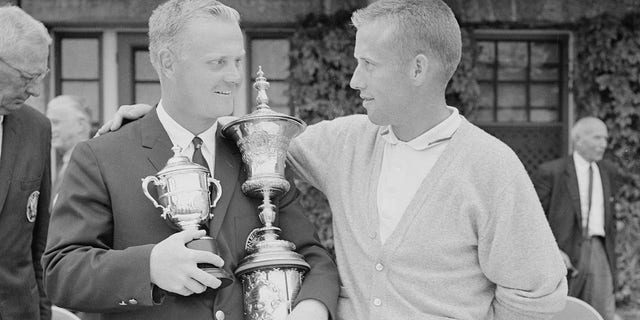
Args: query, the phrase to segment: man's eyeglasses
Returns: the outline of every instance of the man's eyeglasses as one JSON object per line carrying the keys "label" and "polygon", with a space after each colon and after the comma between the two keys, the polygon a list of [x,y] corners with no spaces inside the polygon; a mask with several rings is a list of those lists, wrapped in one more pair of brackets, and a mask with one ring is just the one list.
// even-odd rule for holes
{"label": "man's eyeglasses", "polygon": [[0,61],[19,73],[25,84],[30,85],[34,85],[38,83],[43,80],[43,79],[47,74],[50,71],[48,67],[45,71],[35,74],[26,72],[15,67],[0,57]]}

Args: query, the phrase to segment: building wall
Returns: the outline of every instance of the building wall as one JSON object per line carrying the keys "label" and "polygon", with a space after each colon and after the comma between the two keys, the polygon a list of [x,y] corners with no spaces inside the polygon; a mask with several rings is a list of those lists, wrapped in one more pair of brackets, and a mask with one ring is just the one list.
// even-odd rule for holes
{"label": "building wall", "polygon": [[462,22],[468,23],[483,22],[513,22],[528,23],[537,25],[546,23],[555,24],[565,24],[574,22],[584,17],[592,17],[604,13],[608,13],[619,16],[630,11],[640,11],[640,1],[636,0],[444,0],[453,10]]}
{"label": "building wall", "polygon": [[[154,8],[166,1],[160,0],[21,0],[21,7],[33,16],[48,25],[95,26],[146,26],[149,17]],[[275,24],[285,25],[295,23],[299,17],[311,13],[330,13],[340,9],[362,5],[365,1],[351,0],[344,1],[332,0],[225,0],[224,3],[238,10],[241,15],[244,24],[252,25]]]}

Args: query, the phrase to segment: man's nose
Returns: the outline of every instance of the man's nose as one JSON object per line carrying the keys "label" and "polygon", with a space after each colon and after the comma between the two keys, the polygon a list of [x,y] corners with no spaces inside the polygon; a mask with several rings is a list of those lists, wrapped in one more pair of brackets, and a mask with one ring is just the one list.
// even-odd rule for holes
{"label": "man's nose", "polygon": [[41,91],[39,83],[30,82],[27,84],[26,91],[27,93],[32,96],[37,97],[40,95],[40,91]]}

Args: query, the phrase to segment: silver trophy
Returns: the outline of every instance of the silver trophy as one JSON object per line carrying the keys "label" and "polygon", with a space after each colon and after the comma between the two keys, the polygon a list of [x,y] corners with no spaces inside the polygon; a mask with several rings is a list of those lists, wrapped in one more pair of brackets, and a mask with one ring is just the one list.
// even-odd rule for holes
{"label": "silver trophy", "polygon": [[310,269],[309,265],[300,254],[296,253],[294,244],[279,238],[280,229],[273,225],[277,214],[276,207],[271,203],[271,199],[287,192],[290,187],[284,173],[286,155],[290,140],[300,134],[307,127],[302,120],[272,111],[269,107],[266,91],[269,85],[260,67],[253,87],[258,91],[256,111],[229,123],[222,128],[223,135],[235,141],[239,147],[248,177],[242,186],[242,192],[251,197],[262,199],[258,215],[263,227],[254,229],[247,238],[245,246],[246,255],[240,263],[234,274],[242,280],[243,288],[245,320],[284,320],[291,311],[292,303],[300,289],[304,274]]}
{"label": "silver trophy", "polygon": [[[166,166],[154,176],[148,176],[142,179],[142,188],[145,195],[156,207],[162,209],[162,217],[178,230],[200,229],[203,224],[207,224],[213,217],[212,210],[216,205],[222,194],[222,190],[219,181],[211,177],[207,168],[198,164],[191,162],[188,157],[180,155],[181,147],[172,147],[174,154],[167,162]],[[222,281],[221,287],[226,287],[233,282],[232,276],[223,269],[210,264],[202,263],[197,266]],[[186,246],[191,249],[207,251],[217,254],[217,247],[214,239],[207,236],[187,242]],[[158,201],[151,195],[148,188],[150,183],[154,185],[158,195]]]}

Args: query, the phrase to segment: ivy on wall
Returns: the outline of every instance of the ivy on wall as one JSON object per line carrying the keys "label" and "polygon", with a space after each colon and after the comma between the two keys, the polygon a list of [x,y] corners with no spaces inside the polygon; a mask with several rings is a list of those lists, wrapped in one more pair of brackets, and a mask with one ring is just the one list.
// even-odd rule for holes
{"label": "ivy on wall", "polygon": [[576,55],[574,88],[578,115],[594,115],[605,121],[609,130],[610,140],[608,150],[610,157],[621,169],[622,174],[628,179],[622,189],[616,202],[618,236],[616,245],[618,268],[618,278],[617,299],[619,304],[636,306],[640,305],[640,221],[640,13],[632,13],[623,18],[606,15],[580,21],[575,28],[575,41]]}

